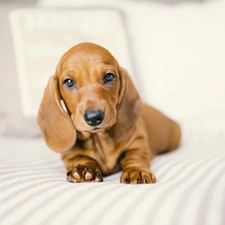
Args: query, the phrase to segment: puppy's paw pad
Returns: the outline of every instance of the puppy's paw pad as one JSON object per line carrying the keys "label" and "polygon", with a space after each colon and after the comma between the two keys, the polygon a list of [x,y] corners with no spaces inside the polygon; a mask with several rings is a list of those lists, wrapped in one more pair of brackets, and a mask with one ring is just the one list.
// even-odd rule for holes
{"label": "puppy's paw pad", "polygon": [[85,180],[87,181],[92,179],[93,176],[88,170],[85,175]]}
{"label": "puppy's paw pad", "polygon": [[101,171],[99,169],[89,165],[90,166],[81,165],[83,164],[78,164],[68,171],[67,176],[67,180],[70,182],[76,183],[85,182],[100,182],[103,180]]}

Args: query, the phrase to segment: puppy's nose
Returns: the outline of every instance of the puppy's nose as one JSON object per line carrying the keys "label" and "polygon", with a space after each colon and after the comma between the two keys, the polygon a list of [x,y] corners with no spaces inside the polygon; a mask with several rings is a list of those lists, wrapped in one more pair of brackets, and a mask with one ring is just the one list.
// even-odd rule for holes
{"label": "puppy's nose", "polygon": [[102,122],[104,118],[104,112],[100,110],[87,110],[84,115],[84,118],[87,124],[91,126],[96,126],[102,123]]}

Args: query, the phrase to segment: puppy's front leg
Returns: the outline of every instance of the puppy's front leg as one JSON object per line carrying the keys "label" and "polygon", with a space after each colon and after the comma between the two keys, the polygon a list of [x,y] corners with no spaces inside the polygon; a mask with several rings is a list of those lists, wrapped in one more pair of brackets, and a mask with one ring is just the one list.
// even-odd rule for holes
{"label": "puppy's front leg", "polygon": [[121,183],[130,184],[143,184],[154,183],[156,182],[156,178],[154,174],[149,170],[150,164],[150,159],[152,158],[148,153],[148,151],[150,150],[142,148],[144,149],[136,149],[128,150],[124,152],[124,156],[121,161],[121,165],[123,172],[121,176],[120,181]]}
{"label": "puppy's front leg", "polygon": [[73,159],[73,166],[68,170],[67,175],[67,179],[68,181],[73,183],[88,182],[99,182],[103,181],[103,178],[102,173],[96,161],[90,157],[86,156],[79,155],[74,158]]}

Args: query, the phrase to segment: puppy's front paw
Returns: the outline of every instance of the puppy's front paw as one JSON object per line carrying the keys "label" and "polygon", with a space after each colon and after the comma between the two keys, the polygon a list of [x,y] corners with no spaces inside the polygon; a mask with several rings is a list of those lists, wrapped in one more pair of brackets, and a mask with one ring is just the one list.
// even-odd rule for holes
{"label": "puppy's front paw", "polygon": [[126,184],[145,184],[154,183],[156,182],[156,178],[154,174],[150,171],[146,169],[134,168],[129,168],[131,169],[124,170],[120,179],[120,182]]}
{"label": "puppy's front paw", "polygon": [[99,182],[103,181],[102,173],[101,173],[100,169],[94,166],[79,164],[75,166],[67,172],[67,180],[70,182],[76,183],[85,182]]}

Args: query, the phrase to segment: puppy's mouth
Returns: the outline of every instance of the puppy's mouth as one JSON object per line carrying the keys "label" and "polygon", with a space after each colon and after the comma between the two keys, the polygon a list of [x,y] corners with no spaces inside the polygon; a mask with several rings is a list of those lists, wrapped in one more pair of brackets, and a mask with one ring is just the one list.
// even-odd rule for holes
{"label": "puppy's mouth", "polygon": [[109,129],[111,126],[107,126],[103,127],[95,127],[90,130],[87,131],[90,132],[95,133],[104,131]]}

